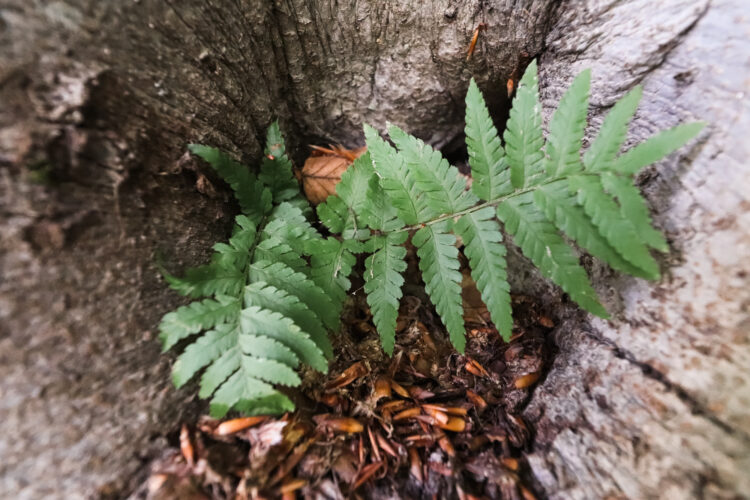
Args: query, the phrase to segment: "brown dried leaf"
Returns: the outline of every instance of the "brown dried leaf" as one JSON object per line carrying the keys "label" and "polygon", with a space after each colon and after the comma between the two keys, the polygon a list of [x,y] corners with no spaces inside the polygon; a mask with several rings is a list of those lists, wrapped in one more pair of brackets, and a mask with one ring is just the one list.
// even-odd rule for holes
{"label": "brown dried leaf", "polygon": [[354,160],[366,152],[366,147],[349,150],[339,146],[332,146],[328,148],[313,146],[314,152],[305,162],[300,175],[305,194],[309,201],[315,205],[322,203],[330,195],[335,193],[335,188],[344,172]]}

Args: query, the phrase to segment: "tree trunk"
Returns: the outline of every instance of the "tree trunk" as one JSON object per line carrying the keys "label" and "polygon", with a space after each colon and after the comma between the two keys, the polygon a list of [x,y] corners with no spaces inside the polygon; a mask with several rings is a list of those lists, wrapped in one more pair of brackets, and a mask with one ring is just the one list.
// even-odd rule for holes
{"label": "tree trunk", "polygon": [[[387,118],[438,147],[458,149],[463,135],[463,99],[469,77],[476,77],[500,126],[509,106],[504,82],[539,54],[545,115],[576,72],[593,67],[593,124],[598,124],[608,105],[638,81],[646,91],[631,137],[640,140],[660,128],[696,118],[710,121],[709,130],[694,148],[652,167],[640,180],[674,249],[663,263],[668,276],[657,285],[615,276],[595,267],[595,280],[616,316],[611,322],[596,322],[571,308],[560,306],[561,325],[554,334],[560,352],[525,412],[534,437],[527,457],[538,492],[563,498],[741,496],[750,490],[750,469],[748,268],[740,259],[750,252],[749,185],[743,132],[748,130],[748,24],[741,0],[644,2],[535,0],[522,3],[469,0],[326,2],[320,0],[56,1],[5,0],[0,7],[0,434],[0,497],[124,496],[137,484],[143,461],[164,446],[165,437],[195,405],[193,388],[178,392],[169,386],[168,357],[160,355],[154,336],[159,317],[178,302],[160,279],[156,264],[162,260],[175,270],[203,261],[213,242],[225,238],[235,209],[216,178],[183,155],[187,142],[204,142],[229,150],[254,164],[260,156],[265,127],[278,117],[297,161],[310,141],[361,145],[363,121],[382,128]],[[528,272],[515,287],[559,302],[557,294]],[[466,49],[479,22],[487,23],[473,57],[466,61]]]}

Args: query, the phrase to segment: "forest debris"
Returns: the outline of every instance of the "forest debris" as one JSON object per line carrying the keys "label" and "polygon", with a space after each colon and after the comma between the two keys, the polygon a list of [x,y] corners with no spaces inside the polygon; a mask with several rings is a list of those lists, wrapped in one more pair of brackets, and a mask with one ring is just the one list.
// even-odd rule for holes
{"label": "forest debris", "polygon": [[420,483],[422,483],[424,479],[422,471],[422,464],[417,448],[409,448],[408,452],[410,460],[410,472],[413,477]]}
{"label": "forest debris", "polygon": [[358,361],[350,366],[334,379],[325,385],[326,390],[330,391],[344,387],[350,384],[357,379],[367,374],[368,370],[366,366],[362,361]]}
{"label": "forest debris", "polygon": [[409,392],[402,386],[396,382],[395,381],[391,381],[391,386],[394,392],[400,396],[404,398],[409,398],[410,396]]}
{"label": "forest debris", "polygon": [[441,429],[450,431],[455,432],[463,432],[466,428],[466,422],[463,418],[457,417],[450,417],[447,423],[443,424],[438,422],[437,424]]}
{"label": "forest debris", "polygon": [[384,462],[377,462],[365,466],[359,474],[352,488],[354,490],[358,489],[361,485],[368,481],[383,465]]}
{"label": "forest debris", "polygon": [[252,417],[246,417],[229,420],[222,423],[215,429],[215,434],[219,436],[226,436],[259,424],[267,420],[268,416],[254,416]]}
{"label": "forest debris", "polygon": [[304,479],[298,479],[290,478],[285,481],[279,489],[279,494],[284,494],[291,493],[304,487],[308,482]]}
{"label": "forest debris", "polygon": [[556,325],[555,324],[549,317],[543,315],[539,317],[538,322],[538,323],[546,328],[552,328]]}
{"label": "forest debris", "polygon": [[351,433],[359,433],[364,430],[364,426],[356,419],[349,417],[333,417],[329,414],[323,414],[321,415],[317,415],[313,417],[319,427],[334,432]]}
{"label": "forest debris", "polygon": [[481,410],[487,407],[486,401],[478,394],[472,390],[467,389],[466,394],[469,399],[475,407],[479,410]]}
{"label": "forest debris", "polygon": [[391,384],[386,378],[381,376],[376,379],[375,384],[373,398],[374,402],[376,402],[382,398],[391,398]]}
{"label": "forest debris", "polygon": [[540,377],[541,373],[539,372],[534,372],[523,375],[519,377],[514,380],[514,384],[515,388],[520,389],[526,388],[534,384]]}
{"label": "forest debris", "polygon": [[490,378],[490,374],[480,363],[473,359],[467,357],[467,361],[465,367],[466,370],[476,376]]}
{"label": "forest debris", "polygon": [[187,425],[183,424],[181,428],[180,437],[180,446],[181,452],[187,464],[191,466],[194,465],[194,449],[191,440],[189,431]]}
{"label": "forest debris", "polygon": [[322,203],[330,195],[335,193],[335,188],[344,172],[353,162],[357,158],[366,152],[366,147],[350,150],[338,145],[329,145],[329,148],[317,146],[311,146],[312,152],[305,162],[303,167],[297,174],[301,181],[305,195],[312,204],[316,205]]}

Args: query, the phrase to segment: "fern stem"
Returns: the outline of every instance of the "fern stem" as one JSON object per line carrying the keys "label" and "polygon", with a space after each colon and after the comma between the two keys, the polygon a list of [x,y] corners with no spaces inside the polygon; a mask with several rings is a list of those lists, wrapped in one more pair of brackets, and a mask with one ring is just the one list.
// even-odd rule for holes
{"label": "fern stem", "polygon": [[[439,223],[446,220],[459,218],[464,215],[475,212],[484,208],[496,206],[507,200],[526,193],[534,191],[542,186],[563,180],[569,176],[561,176],[548,179],[543,182],[527,188],[516,190],[510,193],[457,212],[440,216],[425,222],[403,227],[393,232],[400,232],[417,230],[425,226]],[[581,172],[576,175],[599,176],[597,173],[585,172]]]}

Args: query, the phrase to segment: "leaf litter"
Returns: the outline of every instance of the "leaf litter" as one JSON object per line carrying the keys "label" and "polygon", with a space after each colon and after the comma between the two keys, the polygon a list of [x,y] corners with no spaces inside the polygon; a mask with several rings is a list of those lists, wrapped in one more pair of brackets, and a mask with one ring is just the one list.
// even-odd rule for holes
{"label": "leaf litter", "polygon": [[390,358],[383,353],[364,298],[356,294],[343,322],[343,332],[334,338],[336,355],[322,384],[319,374],[307,377],[302,391],[290,393],[299,409],[279,417],[256,416],[227,419],[221,422],[207,417],[183,425],[175,444],[150,465],[150,477],[135,494],[135,498],[243,499],[456,498],[463,500],[491,498],[533,499],[533,489],[523,454],[531,436],[521,414],[535,384],[540,380],[552,354],[546,336],[555,324],[532,298],[513,295],[515,323],[511,343],[505,344],[468,289],[464,285],[464,300],[476,305],[467,320],[468,342],[465,356],[454,352],[435,313],[413,294],[404,297],[398,320],[396,348]]}

